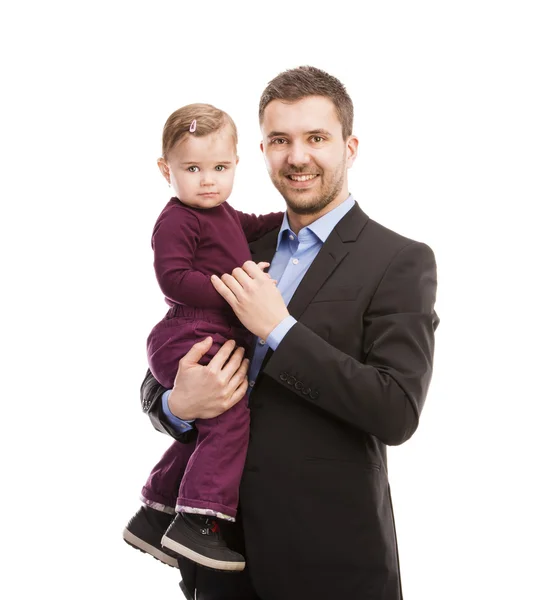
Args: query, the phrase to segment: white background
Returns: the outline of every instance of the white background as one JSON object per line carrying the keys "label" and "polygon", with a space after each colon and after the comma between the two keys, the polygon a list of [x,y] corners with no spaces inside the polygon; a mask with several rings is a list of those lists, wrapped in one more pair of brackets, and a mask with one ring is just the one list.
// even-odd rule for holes
{"label": "white background", "polygon": [[546,572],[551,566],[551,358],[551,254],[549,214],[552,197],[552,23],[547,2],[438,1],[345,3],[281,2],[18,2],[1,9],[1,249],[2,389],[1,482],[2,598],[89,598],[178,599],[178,573],[123,544],[120,531],[138,507],[139,488],[170,439],[154,431],[140,410],[138,390],[146,369],[145,337],[166,309],[153,275],[150,233],[169,192],[156,167],[163,124],[171,111],[189,102],[210,102],[229,112],[238,124],[240,163],[232,201],[235,207],[253,212],[279,210],[284,205],[268,179],[258,145],[257,102],[264,87],[279,71],[307,63],[323,68],[344,81],[356,107],[354,130],[360,140],[359,157],[350,174],[350,188],[364,210],[376,221],[433,247],[439,268],[438,328],[434,378],[418,431],[408,443],[390,450],[390,476],[395,507],[405,600],[435,600],[553,598]]}

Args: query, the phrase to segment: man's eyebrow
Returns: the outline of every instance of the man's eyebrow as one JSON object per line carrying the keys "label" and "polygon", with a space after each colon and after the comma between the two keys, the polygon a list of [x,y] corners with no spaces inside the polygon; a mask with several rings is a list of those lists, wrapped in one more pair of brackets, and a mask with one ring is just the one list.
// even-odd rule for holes
{"label": "man's eyebrow", "polygon": [[[332,134],[328,131],[324,129],[320,128],[321,129],[316,129],[305,132],[305,135],[324,135],[332,138]],[[280,137],[290,135],[285,132],[275,131],[271,131],[267,137]]]}
{"label": "man's eyebrow", "polygon": [[330,137],[332,137],[332,134],[328,131],[324,129],[317,129],[309,131],[308,130],[307,134],[312,135],[324,135]]}

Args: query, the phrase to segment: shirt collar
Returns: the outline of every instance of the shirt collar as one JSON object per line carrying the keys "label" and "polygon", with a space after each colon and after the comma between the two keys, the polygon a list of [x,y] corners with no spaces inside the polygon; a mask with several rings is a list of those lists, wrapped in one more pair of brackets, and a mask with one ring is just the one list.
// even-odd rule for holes
{"label": "shirt collar", "polygon": [[[308,226],[304,228],[312,232],[323,243],[325,242],[336,225],[355,204],[355,200],[350,193],[347,199],[338,206],[312,223]],[[278,236],[277,250],[279,250],[282,241],[284,237],[291,230],[288,219],[287,212],[285,212],[282,224]]]}

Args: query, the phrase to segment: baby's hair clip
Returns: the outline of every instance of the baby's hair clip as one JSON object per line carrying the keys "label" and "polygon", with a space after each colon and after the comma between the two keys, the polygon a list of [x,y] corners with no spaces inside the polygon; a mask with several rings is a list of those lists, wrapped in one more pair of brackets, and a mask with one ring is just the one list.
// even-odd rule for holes
{"label": "baby's hair clip", "polygon": [[190,133],[194,133],[196,131],[196,127],[197,123],[196,119],[194,119],[191,124],[189,129]]}

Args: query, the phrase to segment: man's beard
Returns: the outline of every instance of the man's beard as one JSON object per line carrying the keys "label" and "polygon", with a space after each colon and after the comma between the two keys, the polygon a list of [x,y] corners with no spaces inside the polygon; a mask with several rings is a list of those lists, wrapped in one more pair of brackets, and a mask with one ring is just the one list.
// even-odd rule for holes
{"label": "man's beard", "polygon": [[[327,183],[323,183],[321,190],[315,197],[307,198],[302,201],[302,191],[293,192],[293,196],[289,195],[289,188],[281,184],[281,178],[271,178],[276,188],[280,192],[289,208],[297,215],[314,215],[319,213],[337,197],[342,189],[345,176],[346,164],[345,160],[337,167]],[[310,172],[306,169],[305,171],[298,170],[290,174],[307,174]]]}

